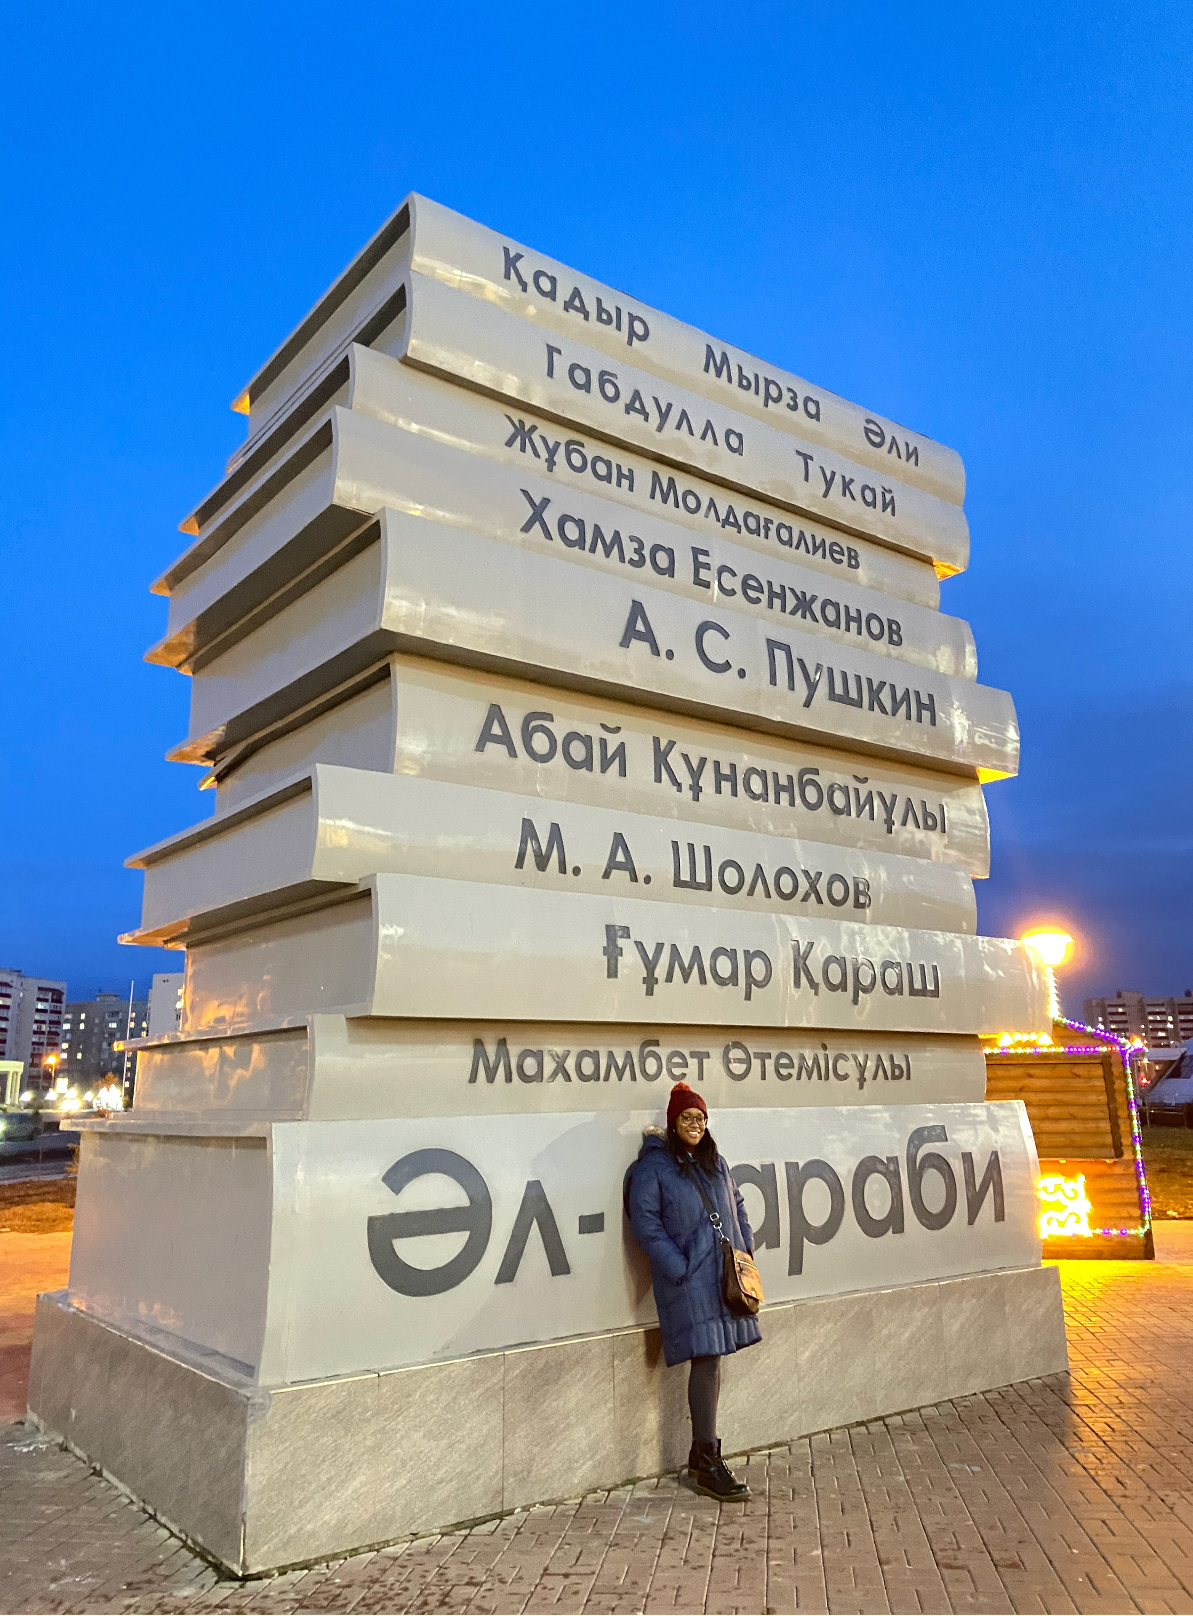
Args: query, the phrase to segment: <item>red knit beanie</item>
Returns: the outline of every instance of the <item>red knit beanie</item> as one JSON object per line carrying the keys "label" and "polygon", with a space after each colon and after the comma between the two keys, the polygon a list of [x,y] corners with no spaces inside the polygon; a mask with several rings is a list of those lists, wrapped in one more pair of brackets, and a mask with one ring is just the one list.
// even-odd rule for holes
{"label": "red knit beanie", "polygon": [[702,1112],[707,1120],[708,1109],[704,1098],[682,1081],[673,1086],[669,1100],[667,1111],[667,1126],[672,1129],[679,1115],[689,1109],[697,1109]]}

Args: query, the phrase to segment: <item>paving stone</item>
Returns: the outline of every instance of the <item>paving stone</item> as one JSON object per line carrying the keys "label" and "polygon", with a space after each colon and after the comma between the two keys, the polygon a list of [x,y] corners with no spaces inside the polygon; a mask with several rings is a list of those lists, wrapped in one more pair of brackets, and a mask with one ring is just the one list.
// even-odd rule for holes
{"label": "paving stone", "polygon": [[1193,1612],[1193,1412],[1181,1390],[1193,1343],[1193,1264],[1063,1263],[1072,1374],[1032,1381],[832,1432],[734,1461],[754,1492],[750,1503],[721,1508],[663,1476],[559,1505],[535,1507],[463,1532],[437,1535],[275,1577],[239,1582],[221,1575],[81,1462],[18,1424],[0,1434],[0,1610],[37,1612],[292,1614],[586,1612],[594,1616],[704,1612],[966,1612]]}

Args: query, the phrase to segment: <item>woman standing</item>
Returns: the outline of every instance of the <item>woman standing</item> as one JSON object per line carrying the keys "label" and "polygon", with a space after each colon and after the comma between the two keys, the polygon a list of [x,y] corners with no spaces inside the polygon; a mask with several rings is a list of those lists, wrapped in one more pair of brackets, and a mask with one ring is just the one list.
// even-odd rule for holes
{"label": "woman standing", "polygon": [[753,1253],[753,1237],[741,1196],[707,1128],[707,1106],[702,1096],[683,1083],[675,1084],[668,1103],[666,1130],[648,1129],[629,1181],[627,1206],[634,1234],[649,1262],[667,1366],[691,1360],[688,1393],[693,1439],[688,1461],[689,1482],[698,1492],[724,1502],[747,1499],[750,1489],[736,1479],[722,1460],[716,1431],[721,1357],[761,1340],[758,1319],[730,1314],[723,1299],[721,1242],[709,1215],[700,1186],[718,1211],[726,1236],[735,1248]]}

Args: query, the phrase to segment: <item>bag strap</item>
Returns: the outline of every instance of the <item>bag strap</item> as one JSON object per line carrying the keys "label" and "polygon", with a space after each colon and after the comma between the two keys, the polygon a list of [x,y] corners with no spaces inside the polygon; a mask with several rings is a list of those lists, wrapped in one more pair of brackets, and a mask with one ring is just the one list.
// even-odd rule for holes
{"label": "bag strap", "polygon": [[715,1230],[724,1245],[730,1245],[728,1238],[725,1234],[721,1218],[712,1201],[704,1188],[698,1164],[692,1163],[695,1169],[694,1176],[689,1174],[686,1162],[681,1169],[685,1175],[692,1178]]}

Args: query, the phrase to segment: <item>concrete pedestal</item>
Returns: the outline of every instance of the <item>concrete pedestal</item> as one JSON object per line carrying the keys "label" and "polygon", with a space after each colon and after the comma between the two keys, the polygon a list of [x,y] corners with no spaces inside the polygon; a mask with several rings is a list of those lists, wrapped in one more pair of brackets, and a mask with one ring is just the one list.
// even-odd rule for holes
{"label": "concrete pedestal", "polygon": [[[39,1297],[29,1399],[31,1417],[103,1470],[179,1534],[241,1576],[314,1561],[675,1468],[687,1457],[686,1366],[664,1367],[656,1328],[633,1328],[406,1368],[274,1387],[238,1380],[225,1365],[180,1358],[176,1340],[114,1328],[71,1306],[63,1292]],[[1057,1271],[1030,1267],[776,1305],[763,1311],[764,1342],[726,1361],[720,1420],[726,1452],[771,1446],[799,1436],[1067,1369],[1067,1353]]]}

